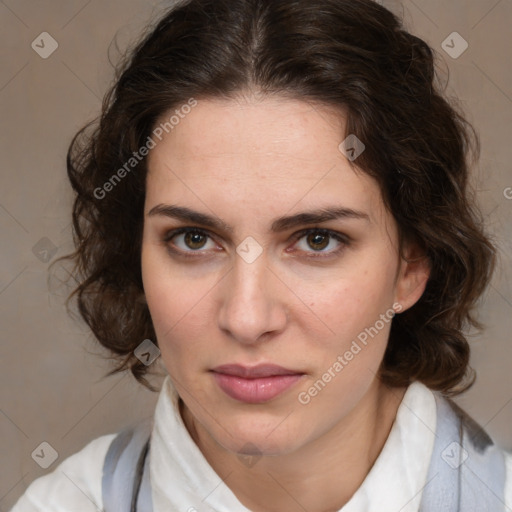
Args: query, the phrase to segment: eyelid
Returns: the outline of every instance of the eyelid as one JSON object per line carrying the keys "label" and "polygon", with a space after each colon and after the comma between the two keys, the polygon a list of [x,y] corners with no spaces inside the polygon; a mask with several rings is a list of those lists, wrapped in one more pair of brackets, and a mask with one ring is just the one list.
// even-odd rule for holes
{"label": "eyelid", "polygon": [[330,236],[341,242],[348,243],[351,241],[350,237],[347,235],[331,229],[320,227],[312,227],[310,228],[306,228],[295,233],[292,236],[293,239],[297,240],[308,234],[313,233],[319,233]]}
{"label": "eyelid", "polygon": [[163,238],[164,241],[167,242],[177,235],[191,232],[195,232],[206,235],[211,238],[215,240],[215,236],[207,229],[198,227],[188,226],[184,226],[178,228],[172,229],[166,232]]}

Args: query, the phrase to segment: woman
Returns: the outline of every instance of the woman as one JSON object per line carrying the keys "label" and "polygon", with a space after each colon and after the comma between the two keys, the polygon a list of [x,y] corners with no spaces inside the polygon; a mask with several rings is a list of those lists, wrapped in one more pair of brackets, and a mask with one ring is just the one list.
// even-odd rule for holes
{"label": "woman", "polygon": [[474,379],[469,368],[469,347],[463,331],[468,325],[480,327],[471,312],[489,282],[495,263],[495,249],[486,235],[467,183],[469,155],[477,146],[472,128],[438,91],[432,50],[421,40],[405,31],[392,13],[371,0],[192,0],[173,7],[132,53],[107,99],[95,132],[81,131],[71,145],[67,170],[76,195],[74,214],[76,276],[82,281],[75,292],[80,311],[99,341],[121,359],[117,371],[130,370],[140,383],[160,350],[167,373],[151,425],[94,440],[48,475],[33,482],[13,510],[276,511],[427,511],[512,510],[512,457],[494,446],[487,434],[447,398],[468,389]]}

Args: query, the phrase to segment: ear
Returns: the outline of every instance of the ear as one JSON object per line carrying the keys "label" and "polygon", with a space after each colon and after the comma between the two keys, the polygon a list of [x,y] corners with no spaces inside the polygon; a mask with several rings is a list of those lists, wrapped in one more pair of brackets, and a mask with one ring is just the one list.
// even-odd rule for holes
{"label": "ear", "polygon": [[407,243],[404,248],[404,258],[401,258],[396,280],[395,281],[395,302],[399,303],[402,308],[396,313],[405,311],[414,305],[421,297],[426,287],[431,271],[430,263],[429,259],[417,243]]}

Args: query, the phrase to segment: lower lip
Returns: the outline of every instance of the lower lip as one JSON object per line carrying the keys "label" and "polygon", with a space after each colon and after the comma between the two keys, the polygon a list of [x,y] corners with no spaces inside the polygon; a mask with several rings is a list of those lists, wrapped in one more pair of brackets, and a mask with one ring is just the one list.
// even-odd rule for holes
{"label": "lower lip", "polygon": [[287,375],[280,375],[249,379],[231,375],[213,372],[214,377],[218,385],[228,396],[239,401],[247,403],[262,403],[271,400],[287,390],[297,382],[303,376],[299,374]]}

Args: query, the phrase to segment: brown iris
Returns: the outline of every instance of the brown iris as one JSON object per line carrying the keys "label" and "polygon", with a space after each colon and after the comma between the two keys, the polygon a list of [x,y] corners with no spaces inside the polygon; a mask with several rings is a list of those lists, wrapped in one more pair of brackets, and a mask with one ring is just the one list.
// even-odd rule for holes
{"label": "brown iris", "polygon": [[206,241],[206,236],[198,232],[189,232],[185,234],[185,242],[187,246],[191,249],[200,249],[205,245]]}
{"label": "brown iris", "polygon": [[307,242],[310,247],[315,250],[322,250],[328,245],[329,241],[329,236],[324,234],[318,233],[312,233],[307,236]]}

